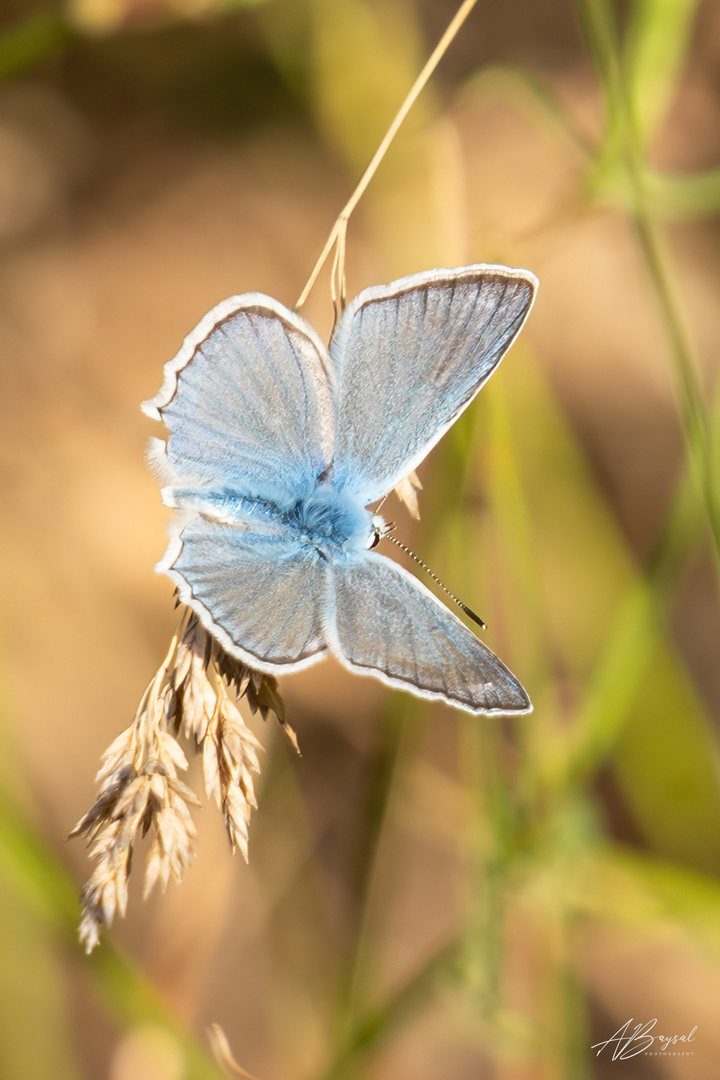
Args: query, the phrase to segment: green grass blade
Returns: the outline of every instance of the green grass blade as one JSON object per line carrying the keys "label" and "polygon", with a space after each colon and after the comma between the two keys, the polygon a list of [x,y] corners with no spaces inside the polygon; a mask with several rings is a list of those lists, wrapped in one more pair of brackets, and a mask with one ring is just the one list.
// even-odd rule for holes
{"label": "green grass blade", "polygon": [[698,365],[664,241],[650,211],[650,199],[647,190],[643,142],[636,123],[632,97],[623,73],[617,32],[608,0],[577,0],[588,42],[596,62],[608,107],[607,138],[592,182],[600,193],[604,184],[614,185],[619,172],[624,179],[627,211],[635,226],[670,348],[688,457],[704,501],[718,569],[720,574],[720,486],[718,482],[716,456],[707,408],[698,374]]}
{"label": "green grass blade", "polygon": [[62,47],[67,35],[66,24],[55,14],[38,14],[0,35],[0,81],[23,72],[34,64],[44,59]]}
{"label": "green grass blade", "polygon": [[648,933],[661,932],[670,922],[690,935],[720,963],[720,884],[716,879],[658,858],[620,846],[600,845],[579,864],[580,873],[576,877],[576,890],[569,900],[581,914],[618,921],[639,928]]}
{"label": "green grass blade", "polygon": [[630,9],[624,49],[623,67],[637,133],[643,145],[647,145],[663,121],[673,101],[686,58],[698,0],[635,0]]}
{"label": "green grass blade", "polygon": [[713,168],[693,174],[678,176],[655,172],[648,170],[646,178],[647,194],[651,209],[655,214],[673,219],[692,218],[700,218],[717,214],[720,209],[720,168]]}
{"label": "green grass blade", "polygon": [[57,941],[65,948],[73,951],[94,983],[98,995],[105,1003],[114,1019],[127,1028],[138,1024],[159,1026],[172,1037],[185,1060],[188,1080],[221,1080],[221,1074],[198,1044],[173,1015],[158,993],[131,959],[106,940],[91,957],[85,957],[77,940],[77,925],[80,914],[76,885],[49,847],[4,795],[0,793],[0,873],[22,899],[26,907],[43,927],[53,932]]}

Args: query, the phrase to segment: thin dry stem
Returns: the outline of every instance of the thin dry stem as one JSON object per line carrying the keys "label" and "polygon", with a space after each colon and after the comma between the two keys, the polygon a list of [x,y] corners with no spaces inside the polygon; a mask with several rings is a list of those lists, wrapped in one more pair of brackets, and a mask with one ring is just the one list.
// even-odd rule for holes
{"label": "thin dry stem", "polygon": [[245,1080],[258,1080],[257,1077],[243,1069],[234,1058],[228,1039],[223,1029],[217,1024],[212,1024],[208,1029],[209,1042],[215,1059],[227,1075]]}
{"label": "thin dry stem", "polygon": [[336,248],[333,271],[332,292],[336,314],[343,309],[345,298],[345,241],[348,221],[364,193],[406,117],[475,4],[477,0],[464,0],[445,32],[415,81],[347,203],[338,216],[322,251],[296,304],[296,311],[303,306],[333,248]]}

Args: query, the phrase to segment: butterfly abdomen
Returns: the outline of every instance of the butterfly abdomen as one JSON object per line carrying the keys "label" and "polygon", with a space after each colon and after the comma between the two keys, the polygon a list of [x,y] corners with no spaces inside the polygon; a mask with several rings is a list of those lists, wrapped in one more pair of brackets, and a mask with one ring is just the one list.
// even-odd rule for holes
{"label": "butterfly abdomen", "polygon": [[188,487],[172,486],[163,489],[163,500],[166,505],[182,511],[191,511],[222,524],[235,525],[246,528],[250,526],[272,526],[282,521],[284,513],[271,501],[250,497],[226,487]]}

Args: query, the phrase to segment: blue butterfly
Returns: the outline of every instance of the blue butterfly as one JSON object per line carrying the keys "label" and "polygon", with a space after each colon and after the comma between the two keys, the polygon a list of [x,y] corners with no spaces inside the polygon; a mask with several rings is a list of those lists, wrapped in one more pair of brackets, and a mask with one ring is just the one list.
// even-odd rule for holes
{"label": "blue butterfly", "polygon": [[352,671],[375,676],[390,685],[476,713],[528,712],[532,706],[521,684],[489,649],[414,576],[373,549],[387,526],[366,507],[383,498],[418,465],[479,391],[518,333],[531,307],[537,280],[529,271],[479,265],[414,274],[387,285],[367,288],[345,308],[327,348],[303,318],[267,296],[254,292],[225,300],[204,317],[166,368],[163,387],[143,408],[148,415],[164,421],[170,432],[166,445],[157,440],[154,455],[168,481],[162,500],[179,512],[165,556],[156,568],[174,581],[182,598],[227,653],[257,670],[275,675],[304,668],[330,653]]}

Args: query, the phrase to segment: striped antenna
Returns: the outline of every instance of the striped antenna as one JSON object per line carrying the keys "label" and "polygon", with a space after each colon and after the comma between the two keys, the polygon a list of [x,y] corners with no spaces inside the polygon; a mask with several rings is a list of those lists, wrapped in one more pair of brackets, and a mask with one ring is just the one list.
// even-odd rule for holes
{"label": "striped antenna", "polygon": [[387,539],[397,546],[427,573],[441,590],[473,621],[483,630],[487,629],[485,622],[470,608],[449,590],[431,569],[412,551],[392,534],[394,523],[387,523],[385,529],[380,535],[380,539]]}

